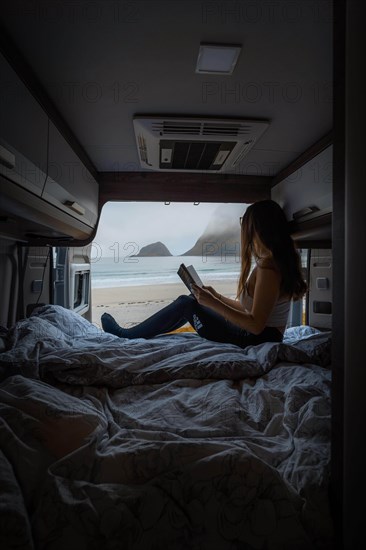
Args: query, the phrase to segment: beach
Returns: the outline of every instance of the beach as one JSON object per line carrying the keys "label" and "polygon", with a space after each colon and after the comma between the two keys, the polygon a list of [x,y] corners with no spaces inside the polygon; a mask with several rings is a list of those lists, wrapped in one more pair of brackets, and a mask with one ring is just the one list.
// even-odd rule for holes
{"label": "beach", "polygon": [[[99,326],[102,313],[107,312],[113,316],[119,324],[125,327],[129,327],[145,319],[171,302],[180,295],[189,293],[185,286],[181,283],[172,283],[168,284],[163,284],[132,286],[126,286],[106,288],[92,288],[92,322]],[[236,293],[236,281],[232,280],[217,280],[204,282],[212,286],[221,294],[228,297],[234,298]]]}

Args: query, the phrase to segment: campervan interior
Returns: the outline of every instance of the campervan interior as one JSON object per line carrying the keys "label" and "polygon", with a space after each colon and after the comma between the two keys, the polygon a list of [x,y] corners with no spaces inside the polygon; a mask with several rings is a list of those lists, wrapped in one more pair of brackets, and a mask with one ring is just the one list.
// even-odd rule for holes
{"label": "campervan interior", "polygon": [[[0,496],[1,549],[179,548],[226,549],[241,548],[363,548],[362,501],[365,493],[364,366],[365,257],[362,251],[366,225],[363,204],[365,103],[361,79],[365,47],[363,3],[358,0],[208,0],[110,0],[78,1],[6,0],[1,3],[0,27],[0,337]],[[306,317],[302,320],[294,303],[284,343],[240,349],[228,344],[206,343],[192,332],[126,342],[101,332],[91,322],[91,247],[103,207],[109,201],[252,203],[270,197],[283,207],[297,248],[308,251]]]}

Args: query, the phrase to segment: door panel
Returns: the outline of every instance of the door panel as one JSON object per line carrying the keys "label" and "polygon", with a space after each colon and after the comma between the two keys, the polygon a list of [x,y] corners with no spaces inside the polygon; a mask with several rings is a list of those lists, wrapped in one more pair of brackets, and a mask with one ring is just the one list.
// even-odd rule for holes
{"label": "door panel", "polygon": [[18,318],[28,317],[37,305],[50,303],[50,267],[52,263],[51,250],[49,247],[23,247],[23,265],[21,270],[20,283],[20,295],[19,299],[20,303],[18,309]]}
{"label": "door panel", "polygon": [[53,249],[53,303],[67,308],[91,320],[91,269],[90,262],[91,246],[87,246],[82,248],[70,247],[58,247]]}
{"label": "door panel", "polygon": [[332,293],[333,289],[332,272],[332,251],[329,249],[311,249],[310,268],[309,295],[308,304],[308,319],[310,325],[319,328],[332,329]]}

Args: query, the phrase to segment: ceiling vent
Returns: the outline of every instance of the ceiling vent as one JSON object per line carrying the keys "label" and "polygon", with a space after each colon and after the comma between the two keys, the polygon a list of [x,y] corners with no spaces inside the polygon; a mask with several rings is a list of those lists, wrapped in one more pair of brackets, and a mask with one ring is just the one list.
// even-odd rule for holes
{"label": "ceiling vent", "polygon": [[136,116],[133,121],[137,145],[142,168],[160,171],[175,171],[183,172],[187,171],[204,172],[232,172],[248,153],[269,126],[267,121],[209,119],[165,117],[161,118]]}

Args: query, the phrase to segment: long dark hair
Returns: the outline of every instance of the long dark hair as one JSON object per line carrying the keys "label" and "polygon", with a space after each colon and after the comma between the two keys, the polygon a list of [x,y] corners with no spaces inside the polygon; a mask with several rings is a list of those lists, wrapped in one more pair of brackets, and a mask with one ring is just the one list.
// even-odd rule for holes
{"label": "long dark hair", "polygon": [[288,223],[281,207],[274,200],[262,200],[254,203],[248,207],[243,217],[241,227],[241,272],[238,287],[238,297],[243,293],[249,274],[253,256],[257,259],[253,247],[254,238],[257,236],[267,249],[272,252],[273,259],[282,276],[280,292],[289,296],[294,300],[298,300],[305,294],[307,287],[302,275],[301,260],[289,231]]}

